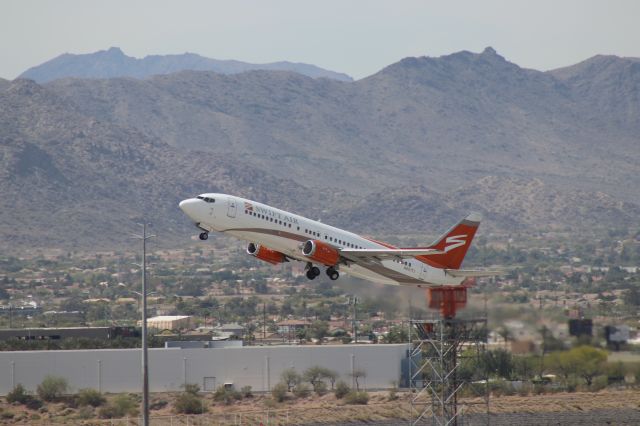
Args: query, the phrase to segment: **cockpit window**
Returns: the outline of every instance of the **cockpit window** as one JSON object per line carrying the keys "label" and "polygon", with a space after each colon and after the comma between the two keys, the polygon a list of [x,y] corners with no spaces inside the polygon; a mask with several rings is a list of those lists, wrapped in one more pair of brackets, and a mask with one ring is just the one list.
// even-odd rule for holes
{"label": "cockpit window", "polygon": [[202,196],[197,196],[196,198],[204,201],[208,203],[213,203],[216,201],[214,200],[216,199]]}

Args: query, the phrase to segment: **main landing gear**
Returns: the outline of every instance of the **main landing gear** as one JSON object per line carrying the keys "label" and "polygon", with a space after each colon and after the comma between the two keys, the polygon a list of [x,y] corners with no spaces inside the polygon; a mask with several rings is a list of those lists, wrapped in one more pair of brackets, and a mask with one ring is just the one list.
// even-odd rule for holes
{"label": "main landing gear", "polygon": [[203,232],[199,234],[199,239],[204,241],[208,239],[208,232]]}
{"label": "main landing gear", "polygon": [[307,271],[306,274],[306,275],[309,280],[313,280],[314,279],[318,276],[320,275],[320,270],[319,268],[314,266],[310,266]]}
{"label": "main landing gear", "polygon": [[[306,277],[310,280],[314,279],[320,275],[320,270],[318,267],[314,266],[310,263],[307,266]],[[332,280],[337,280],[339,277],[339,272],[333,267],[328,267],[326,271],[327,276]]]}
{"label": "main landing gear", "polygon": [[333,280],[337,280],[339,277],[339,272],[333,267],[329,267],[328,269],[327,267],[326,273],[332,281]]}

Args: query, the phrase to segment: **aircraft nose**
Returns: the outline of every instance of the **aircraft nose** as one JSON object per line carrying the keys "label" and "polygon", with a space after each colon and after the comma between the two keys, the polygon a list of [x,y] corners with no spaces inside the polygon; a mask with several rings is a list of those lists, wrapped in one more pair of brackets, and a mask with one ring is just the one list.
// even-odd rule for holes
{"label": "aircraft nose", "polygon": [[199,200],[192,198],[181,201],[179,204],[180,209],[186,214],[191,217],[193,217],[195,213],[196,208],[195,208],[198,203]]}

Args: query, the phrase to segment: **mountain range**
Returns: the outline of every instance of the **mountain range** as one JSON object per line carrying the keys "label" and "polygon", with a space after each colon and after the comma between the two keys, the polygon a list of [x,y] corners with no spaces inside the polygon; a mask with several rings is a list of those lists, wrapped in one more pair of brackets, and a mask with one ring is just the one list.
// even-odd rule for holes
{"label": "mountain range", "polygon": [[0,232],[3,247],[121,247],[135,221],[150,220],[159,228],[167,245],[183,244],[194,231],[176,206],[179,200],[203,192],[223,191],[249,197],[359,232],[425,235],[424,242],[470,210],[478,210],[487,216],[482,228],[490,232],[523,232],[640,226],[640,145],[640,61],[632,58],[598,56],[570,67],[546,72],[523,69],[488,48],[481,53],[461,52],[437,58],[406,58],[369,77],[354,82],[311,78],[296,72],[260,70],[233,74],[188,70],[145,78],[64,78],[41,84],[23,78],[0,82]]}
{"label": "mountain range", "polygon": [[97,79],[104,78],[129,77],[141,79],[154,75],[167,74],[185,70],[213,71],[222,74],[233,74],[256,70],[286,71],[294,72],[314,78],[326,78],[344,81],[352,81],[351,77],[345,74],[324,69],[314,65],[284,61],[264,64],[255,64],[232,60],[221,60],[208,58],[192,53],[187,53],[175,55],[152,55],[139,59],[125,55],[120,48],[113,47],[109,49],[87,54],[72,54],[66,53],[27,70],[18,77],[29,79],[42,83],[62,78],[72,77]]}

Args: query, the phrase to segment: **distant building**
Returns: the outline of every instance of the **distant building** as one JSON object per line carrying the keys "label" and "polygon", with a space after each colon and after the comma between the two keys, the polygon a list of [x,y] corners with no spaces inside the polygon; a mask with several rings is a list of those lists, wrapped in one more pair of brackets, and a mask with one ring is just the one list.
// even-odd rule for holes
{"label": "distant building", "polygon": [[535,349],[535,343],[531,340],[515,340],[510,342],[510,349],[513,354],[523,355],[532,353]]}
{"label": "distant building", "polygon": [[569,319],[569,334],[572,336],[579,337],[584,335],[587,336],[593,336],[593,323],[592,319]]}
{"label": "distant building", "polygon": [[306,320],[287,319],[276,324],[278,328],[278,333],[282,335],[295,335],[298,330],[302,330],[307,328],[310,324],[310,322]]}
{"label": "distant building", "polygon": [[148,327],[163,330],[172,330],[189,329],[191,321],[191,316],[178,315],[172,316],[158,316],[147,319],[147,323]]}
{"label": "distant building", "polygon": [[218,333],[231,339],[241,339],[244,334],[244,327],[236,323],[227,324],[214,327],[214,332]]}

